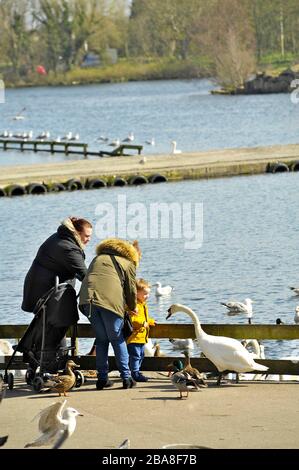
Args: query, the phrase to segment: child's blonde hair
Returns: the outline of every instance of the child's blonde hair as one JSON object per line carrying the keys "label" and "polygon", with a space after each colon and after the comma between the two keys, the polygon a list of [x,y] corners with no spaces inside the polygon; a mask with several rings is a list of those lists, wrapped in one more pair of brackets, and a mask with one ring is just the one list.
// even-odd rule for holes
{"label": "child's blonde hair", "polygon": [[137,290],[140,290],[150,288],[151,286],[149,282],[142,278],[140,278],[136,280],[136,286]]}

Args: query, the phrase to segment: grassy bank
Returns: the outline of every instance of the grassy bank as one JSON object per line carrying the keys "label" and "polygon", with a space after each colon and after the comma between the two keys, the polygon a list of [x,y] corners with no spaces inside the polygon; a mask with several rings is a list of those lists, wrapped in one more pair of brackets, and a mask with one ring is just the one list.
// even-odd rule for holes
{"label": "grassy bank", "polygon": [[41,76],[36,73],[32,74],[25,79],[5,79],[5,84],[7,88],[27,86],[48,86],[71,85],[79,85],[97,83],[110,83],[149,80],[172,79],[187,79],[204,77],[212,75],[212,68],[207,58],[197,60],[158,60],[145,62],[129,60],[121,60],[117,63],[113,65],[108,65],[96,68],[76,68],[65,73],[61,72],[56,74],[52,72],[45,76]]}

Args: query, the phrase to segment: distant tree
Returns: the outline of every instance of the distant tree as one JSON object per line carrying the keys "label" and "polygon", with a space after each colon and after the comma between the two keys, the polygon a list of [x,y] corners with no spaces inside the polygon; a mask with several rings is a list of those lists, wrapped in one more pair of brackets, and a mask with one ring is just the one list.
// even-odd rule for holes
{"label": "distant tree", "polygon": [[40,0],[34,4],[33,17],[37,23],[40,32],[41,38],[45,43],[46,47],[46,58],[48,65],[52,70],[57,71],[59,63],[63,63],[67,71],[74,65],[77,64],[84,53],[84,45],[92,36],[100,25],[104,1],[94,0]]}
{"label": "distant tree", "polygon": [[202,9],[205,2],[202,0],[186,0],[183,2],[180,0],[133,0],[132,5],[129,27],[130,49],[133,55],[148,55],[172,57],[186,59],[190,53],[193,43],[194,36],[199,33]]}
{"label": "distant tree", "polygon": [[11,63],[14,74],[18,77],[21,75],[25,75],[28,71],[28,59],[30,48],[30,32],[26,20],[28,19],[29,7],[29,2],[26,0],[0,0],[0,21],[1,43],[1,48],[3,52],[3,56]]}
{"label": "distant tree", "polygon": [[241,86],[250,73],[254,72],[256,67],[256,55],[255,34],[254,27],[251,21],[250,8],[250,0],[224,0],[211,0],[208,11],[206,15],[206,29],[201,38],[202,42],[215,64],[216,73],[216,77],[221,84],[225,86]]}

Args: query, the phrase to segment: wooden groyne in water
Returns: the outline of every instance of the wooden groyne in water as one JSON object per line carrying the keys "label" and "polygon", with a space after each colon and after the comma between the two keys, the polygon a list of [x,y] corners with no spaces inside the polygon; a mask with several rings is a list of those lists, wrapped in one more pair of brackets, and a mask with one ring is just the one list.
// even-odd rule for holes
{"label": "wooden groyne in water", "polygon": [[137,155],[108,157],[97,159],[28,165],[2,166],[0,177],[0,195],[40,194],[49,191],[55,191],[85,189],[93,189],[108,186],[123,186],[127,184],[137,185],[141,184],[180,180],[256,174],[295,171],[299,171],[299,144],[250,148],[224,149],[211,151],[175,154],[141,156]]}

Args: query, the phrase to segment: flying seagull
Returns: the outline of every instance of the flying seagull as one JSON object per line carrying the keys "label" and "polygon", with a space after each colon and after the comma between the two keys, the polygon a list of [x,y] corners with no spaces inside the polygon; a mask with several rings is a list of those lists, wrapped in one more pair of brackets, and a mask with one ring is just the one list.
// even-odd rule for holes
{"label": "flying seagull", "polygon": [[30,447],[36,447],[48,445],[52,445],[52,449],[59,449],[68,437],[72,435],[76,427],[76,416],[83,416],[75,408],[68,407],[62,412],[67,400],[62,401],[64,402],[57,401],[59,402],[54,403],[40,412],[36,417],[40,417],[38,425],[40,433],[40,436],[34,441],[25,445],[25,448]]}

